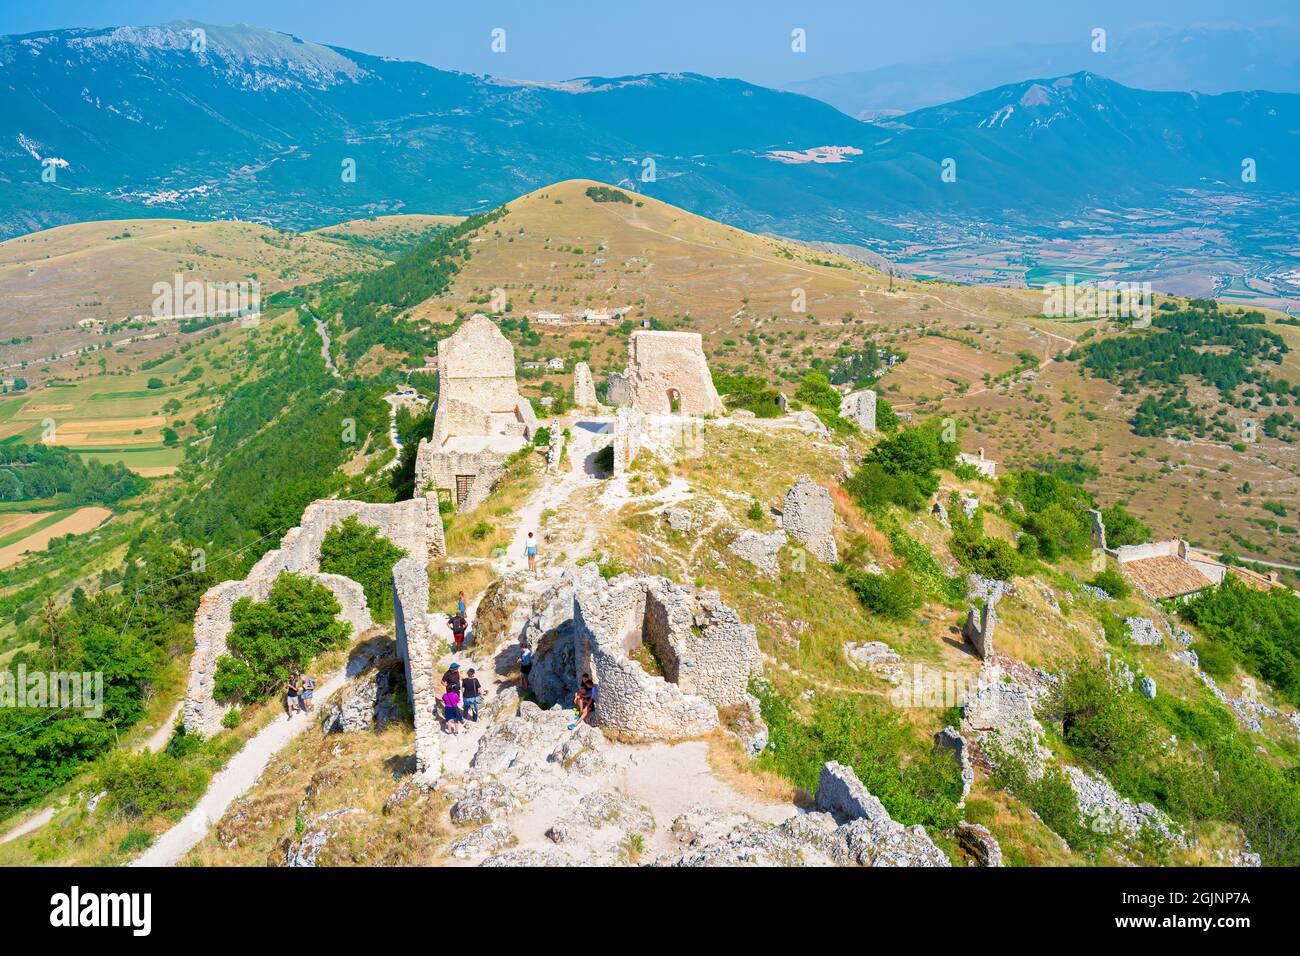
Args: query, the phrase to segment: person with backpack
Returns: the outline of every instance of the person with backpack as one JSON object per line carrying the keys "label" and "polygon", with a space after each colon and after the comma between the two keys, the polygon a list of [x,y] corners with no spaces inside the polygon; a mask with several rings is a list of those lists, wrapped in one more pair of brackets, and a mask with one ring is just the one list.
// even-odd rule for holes
{"label": "person with backpack", "polygon": [[466,718],[478,722],[478,709],[481,698],[482,690],[474,668],[469,668],[467,675],[462,681],[461,688],[462,714]]}
{"label": "person with backpack", "polygon": [[457,613],[450,617],[448,623],[453,635],[453,640],[454,644],[453,649],[455,653],[461,652],[468,624],[467,620],[462,612],[458,610]]}
{"label": "person with backpack", "polygon": [[533,662],[533,656],[531,648],[527,640],[522,640],[521,645],[520,670],[521,676],[519,685],[523,688],[528,688],[529,684],[529,676]]}
{"label": "person with backpack", "polygon": [[286,687],[286,704],[287,718],[290,720],[299,707],[299,675],[295,672],[289,678]]}
{"label": "person with backpack", "polygon": [[442,677],[442,681],[446,690],[453,690],[459,695],[461,686],[461,679],[458,663],[453,662]]}

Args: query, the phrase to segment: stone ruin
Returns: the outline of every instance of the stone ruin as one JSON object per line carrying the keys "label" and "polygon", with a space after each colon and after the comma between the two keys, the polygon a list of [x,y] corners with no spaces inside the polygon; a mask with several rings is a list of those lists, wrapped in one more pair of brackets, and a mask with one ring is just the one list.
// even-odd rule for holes
{"label": "stone ruin", "polygon": [[871,390],[860,390],[844,395],[841,402],[840,415],[856,424],[864,433],[873,433],[877,430],[876,423],[877,393]]}
{"label": "stone ruin", "polygon": [[375,626],[361,585],[346,577],[321,572],[321,545],[328,530],[354,515],[361,524],[373,527],[409,554],[404,560],[417,562],[423,570],[431,557],[445,553],[442,522],[434,501],[420,497],[389,505],[346,500],[319,500],[305,509],[301,524],[285,534],[278,549],[269,552],[256,563],[244,579],[223,582],[208,590],[200,601],[194,624],[195,647],[191,660],[184,719],[187,732],[208,735],[218,732],[227,707],[214,700],[213,687],[218,660],[227,653],[227,640],[232,627],[231,611],[235,602],[244,596],[256,601],[266,600],[276,579],[285,572],[307,575],[330,589],[342,607],[338,618],[349,623],[353,637]]}
{"label": "stone ruin", "polygon": [[719,726],[719,709],[737,708],[756,721],[757,702],[748,692],[749,679],[760,671],[761,659],[754,628],[746,624],[712,592],[696,593],[655,575],[623,575],[606,582],[594,564],[569,569],[536,600],[524,633],[535,651],[530,687],[542,707],[570,705],[582,672],[591,673],[600,687],[592,721],[615,738],[631,741],[675,740],[700,736]]}
{"label": "stone ruin", "polygon": [[645,430],[645,415],[635,408],[623,407],[616,410],[612,431],[613,459],[613,475],[618,476],[624,474],[640,453]]}
{"label": "stone ruin", "polygon": [[609,380],[608,401],[614,406],[626,405],[647,414],[724,415],[725,409],[714,387],[703,349],[701,334],[690,332],[637,330],[630,335],[629,362],[625,375],[611,373]]}
{"label": "stone ruin", "polygon": [[957,462],[972,466],[980,473],[990,479],[996,478],[997,463],[985,457],[985,451],[982,447],[977,449],[977,453],[973,455],[969,453],[958,453]]}
{"label": "stone ruin", "polygon": [[801,475],[785,496],[782,517],[782,527],[792,540],[801,545],[812,555],[825,563],[832,564],[837,560],[837,548],[832,532],[834,520],[834,508],[830,493],[826,488],[816,483],[807,475]]}
{"label": "stone ruin", "polygon": [[987,661],[995,656],[993,639],[996,623],[996,601],[991,595],[979,609],[971,606],[968,610],[967,617],[962,629],[962,636],[973,645],[981,660]]}
{"label": "stone ruin", "polygon": [[458,510],[470,510],[485,500],[503,472],[505,459],[528,444],[539,427],[530,402],[518,393],[513,346],[488,316],[476,314],[438,344],[439,394],[432,437],[421,440],[417,450],[415,484],[423,495],[449,498]]}
{"label": "stone ruin", "polygon": [[580,409],[592,409],[597,408],[599,404],[590,368],[586,362],[578,362],[574,368],[574,405]]}

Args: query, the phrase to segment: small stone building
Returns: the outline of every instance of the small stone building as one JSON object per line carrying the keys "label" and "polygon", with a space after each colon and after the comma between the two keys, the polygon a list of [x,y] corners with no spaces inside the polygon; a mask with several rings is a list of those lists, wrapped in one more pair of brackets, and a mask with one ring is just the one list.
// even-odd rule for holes
{"label": "small stone building", "polygon": [[451,500],[457,509],[470,510],[484,500],[501,475],[506,458],[527,444],[539,426],[530,403],[518,393],[513,346],[488,316],[476,314],[438,344],[439,395],[432,438],[422,440],[417,450],[416,487],[424,495]]}
{"label": "small stone building", "polygon": [[861,390],[845,394],[841,401],[840,415],[858,425],[863,432],[870,433],[876,432],[876,422],[877,394],[871,390]]}

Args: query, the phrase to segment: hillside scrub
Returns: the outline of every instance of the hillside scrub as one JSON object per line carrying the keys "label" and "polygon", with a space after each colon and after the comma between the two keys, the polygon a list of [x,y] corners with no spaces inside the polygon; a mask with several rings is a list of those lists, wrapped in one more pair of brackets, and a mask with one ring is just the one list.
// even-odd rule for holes
{"label": "hillside scrub", "polygon": [[729,375],[714,371],[712,377],[716,389],[728,409],[745,409],[752,412],[759,418],[777,418],[782,414],[778,400],[780,394],[761,377],[749,375]]}
{"label": "hillside scrub", "polygon": [[897,620],[909,619],[921,605],[923,597],[908,573],[903,569],[882,573],[871,573],[857,569],[849,569],[846,573],[846,582],[864,606],[875,613]]}
{"label": "hillside scrub", "polygon": [[906,429],[882,440],[874,447],[844,486],[850,495],[865,511],[876,512],[890,504],[897,504],[913,511],[920,511],[939,487],[938,469],[950,469],[954,466],[958,449],[957,441],[944,440],[941,421],[933,420],[919,427]]}
{"label": "hillside scrub", "polygon": [[1300,704],[1300,599],[1286,589],[1274,588],[1266,592],[1256,591],[1229,573],[1219,585],[1199,592],[1182,607],[1182,615],[1216,643],[1231,651],[1234,658],[1250,673],[1270,683],[1293,704]]}
{"label": "hillside scrub", "polygon": [[183,647],[201,595],[215,582],[209,571],[192,572],[190,554],[152,539],[129,549],[121,587],[102,590],[92,596],[78,588],[65,608],[48,601],[41,613],[18,624],[18,643],[31,646],[13,655],[10,666],[25,665],[28,670],[104,674],[103,714],[96,719],[74,708],[54,712],[38,707],[0,707],[0,808],[25,807],[73,777],[87,763],[116,745],[119,735],[137,723],[145,713],[147,690],[156,686],[176,645]]}
{"label": "hillside scrub", "polygon": [[816,793],[822,765],[833,760],[852,767],[868,790],[879,799],[895,820],[905,825],[919,824],[940,829],[953,826],[960,817],[956,805],[962,792],[959,768],[948,754],[934,754],[910,725],[884,704],[867,697],[817,696],[806,720],[795,713],[789,702],[760,680],[753,688],[769,730],[770,747],[757,759],[761,768],[775,771],[811,795]]}
{"label": "hillside scrub", "polygon": [[335,619],[342,608],[328,588],[306,576],[284,572],[275,581],[266,602],[256,602],[247,597],[236,600],[231,610],[232,627],[226,643],[230,652],[218,659],[213,694],[217,700],[248,703],[263,699],[283,686],[294,673],[302,672],[320,652],[344,646],[350,633],[349,624]]}
{"label": "hillside scrub", "polygon": [[394,544],[372,527],[362,525],[354,514],[327,531],[321,545],[321,570],[326,573],[340,574],[361,584],[365,593],[369,610],[377,622],[389,622],[393,620],[392,567],[409,552]]}
{"label": "hillside scrub", "polygon": [[842,399],[841,394],[833,387],[825,374],[811,370],[804,375],[795,393],[795,399],[812,407],[813,411],[826,427],[837,434],[848,435],[857,431],[857,425],[839,415]]}
{"label": "hillside scrub", "polygon": [[1021,506],[1008,505],[1003,508],[1003,515],[1022,530],[1036,538],[1039,555],[1045,560],[1056,561],[1063,557],[1084,558],[1090,551],[1092,538],[1090,509],[1094,501],[1087,491],[1054,475],[1032,470],[1020,470],[1007,473],[999,481],[998,492],[1001,497],[1011,499]]}

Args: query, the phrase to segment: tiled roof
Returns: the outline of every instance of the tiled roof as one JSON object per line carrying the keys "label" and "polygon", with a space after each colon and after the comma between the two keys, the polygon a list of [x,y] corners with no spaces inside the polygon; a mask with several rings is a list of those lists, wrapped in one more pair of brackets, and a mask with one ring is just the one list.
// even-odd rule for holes
{"label": "tiled roof", "polygon": [[1160,556],[1129,561],[1121,565],[1122,569],[1141,589],[1154,598],[1170,598],[1195,592],[1210,586],[1213,582],[1194,566],[1175,556]]}

